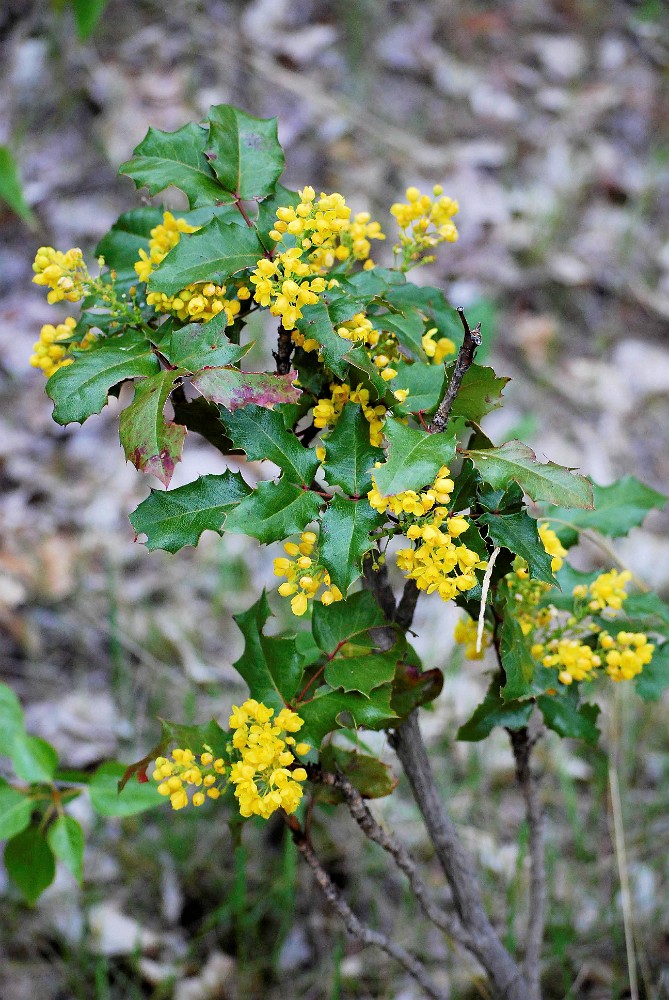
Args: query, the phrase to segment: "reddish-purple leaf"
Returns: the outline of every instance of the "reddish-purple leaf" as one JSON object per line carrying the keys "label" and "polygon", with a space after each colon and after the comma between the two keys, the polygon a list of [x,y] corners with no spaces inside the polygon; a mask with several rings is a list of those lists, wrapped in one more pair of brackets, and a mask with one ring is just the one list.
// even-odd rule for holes
{"label": "reddish-purple leaf", "polygon": [[297,377],[297,371],[292,371],[285,375],[269,373],[244,372],[232,367],[205,368],[192,377],[192,384],[207,400],[224,405],[230,412],[252,403],[271,410],[276,404],[297,403],[302,391],[292,384]]}
{"label": "reddish-purple leaf", "polygon": [[166,402],[177,380],[187,373],[182,369],[162,371],[136,384],[133,403],[120,415],[120,440],[128,460],[140,471],[154,475],[167,487],[172,477],[176,463],[180,460],[186,431],[182,425],[166,421],[163,413]]}

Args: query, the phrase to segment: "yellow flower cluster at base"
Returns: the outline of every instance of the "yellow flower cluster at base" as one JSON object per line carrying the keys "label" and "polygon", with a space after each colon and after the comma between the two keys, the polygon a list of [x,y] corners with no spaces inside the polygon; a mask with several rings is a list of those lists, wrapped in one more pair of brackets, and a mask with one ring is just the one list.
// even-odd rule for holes
{"label": "yellow flower cluster at base", "polygon": [[460,210],[457,201],[444,196],[442,186],[434,185],[433,192],[434,199],[413,187],[406,188],[407,203],[396,203],[392,205],[390,211],[397,221],[400,231],[399,243],[394,250],[402,253],[405,267],[422,259],[423,263],[431,262],[435,257],[425,256],[426,252],[443,242],[455,242],[458,238],[457,229],[451,218]]}
{"label": "yellow flower cluster at base", "polygon": [[374,404],[370,403],[370,394],[368,390],[359,386],[354,390],[347,384],[340,384],[332,382],[330,388],[333,396],[319,399],[313,410],[314,426],[320,429],[325,428],[333,428],[336,424],[346,403],[349,402],[359,404],[369,425],[370,442],[373,446],[380,447],[383,441],[383,430],[387,408],[382,404],[378,403]]}
{"label": "yellow flower cluster at base", "polygon": [[464,646],[464,655],[469,660],[479,660],[483,659],[485,651],[490,645],[490,632],[486,629],[483,630],[481,643],[481,648],[477,650],[477,634],[478,628],[475,620],[468,616],[460,619],[456,624],[454,631],[454,638],[457,643]]}
{"label": "yellow flower cluster at base", "polygon": [[316,546],[317,538],[315,533],[308,531],[301,534],[299,544],[292,542],[284,542],[284,549],[291,558],[279,557],[274,560],[274,575],[287,577],[287,581],[279,586],[278,591],[283,596],[292,596],[291,609],[296,616],[303,616],[307,610],[309,600],[313,600],[322,586],[326,588],[320,596],[319,600],[326,605],[342,600],[343,596],[339,588],[331,583],[330,576],[326,569],[318,564],[318,550],[314,551]]}
{"label": "yellow flower cluster at base", "polygon": [[420,542],[418,547],[399,550],[396,555],[397,564],[407,577],[414,580],[419,590],[425,591],[429,594],[437,592],[444,601],[452,600],[460,593],[470,590],[477,585],[476,569],[486,569],[487,561],[481,560],[478,553],[468,548],[465,544],[456,542],[457,537],[467,531],[470,525],[465,517],[449,517],[445,507],[436,507],[432,516],[426,522],[411,525],[405,532],[409,539]]}
{"label": "yellow flower cluster at base", "polygon": [[39,247],[32,268],[36,273],[32,280],[36,284],[51,288],[46,298],[50,305],[63,301],[78,302],[84,297],[90,277],[81,250],[74,247],[64,253],[51,247]]}
{"label": "yellow flower cluster at base", "polygon": [[614,610],[620,610],[627,596],[625,587],[632,579],[632,573],[628,570],[620,572],[614,569],[608,572],[599,575],[589,586],[581,585],[575,587],[573,592],[574,596],[580,599],[586,599],[589,595],[588,608],[593,611],[609,609]]}
{"label": "yellow flower cluster at base", "polygon": [[454,488],[454,481],[449,478],[450,472],[448,467],[442,466],[432,486],[419,494],[412,490],[389,496],[382,496],[378,490],[374,476],[372,476],[373,487],[368,493],[368,500],[371,506],[380,513],[389,512],[397,517],[407,514],[417,517],[425,516],[434,508],[435,504],[448,504]]}
{"label": "yellow flower cluster at base", "polygon": [[455,353],[456,349],[454,342],[450,338],[442,337],[435,341],[433,336],[438,332],[436,327],[430,329],[422,336],[421,341],[423,349],[428,358],[436,365],[442,364],[445,358]]}
{"label": "yellow flower cluster at base", "polygon": [[599,645],[604,652],[605,668],[607,675],[615,681],[629,680],[642,672],[643,668],[651,662],[655,646],[648,642],[646,634],[619,631],[614,639],[608,632],[602,632],[599,637]]}
{"label": "yellow flower cluster at base", "polygon": [[[146,298],[147,304],[153,306],[156,312],[173,314],[183,321],[205,322],[224,312],[227,319],[227,325],[231,325],[240,311],[240,302],[250,297],[249,289],[242,285],[236,291],[236,298],[227,298],[227,286],[219,286],[212,282],[200,282],[186,287],[173,296],[160,292],[148,292]],[[144,248],[139,249],[140,260],[135,263],[134,268],[140,280],[146,283],[154,270],[178,243],[182,234],[193,234],[201,227],[193,226],[183,219],[177,218],[170,212],[164,212],[163,221],[151,230],[148,255]]]}
{"label": "yellow flower cluster at base", "polygon": [[51,324],[46,324],[42,326],[39,339],[33,346],[33,353],[30,358],[31,366],[42,370],[48,380],[59,368],[72,364],[73,359],[69,353],[72,349],[83,350],[89,348],[96,338],[91,331],[87,332],[80,342],[72,342],[72,336],[78,322],[72,317],[67,317],[62,323],[55,326]]}
{"label": "yellow flower cluster at base", "polygon": [[303,721],[294,711],[283,708],[273,720],[274,710],[250,698],[240,707],[234,706],[229,721],[230,728],[234,730],[233,745],[240,755],[240,760],[232,765],[230,772],[230,782],[235,785],[235,795],[238,800],[240,813],[245,818],[256,814],[266,819],[281,807],[289,814],[295,812],[303,794],[301,783],[307,779],[307,771],[301,767],[288,769],[296,760],[289,746],[300,756],[311,749],[307,743],[296,744],[293,734],[302,729]]}
{"label": "yellow flower cluster at base", "polygon": [[215,759],[213,753],[205,747],[198,759],[190,749],[174,748],[170,758],[162,756],[157,758],[152,776],[154,780],[159,782],[158,793],[169,798],[173,809],[178,810],[189,804],[189,791],[197,789],[190,800],[196,808],[205,803],[205,798],[218,799],[221,794],[221,784],[225,783],[226,769],[224,760],[220,758]]}
{"label": "yellow flower cluster at base", "polygon": [[549,526],[547,522],[542,522],[538,528],[538,533],[546,552],[553,557],[551,561],[551,568],[553,573],[558,572],[562,567],[567,551],[561,544],[557,535]]}

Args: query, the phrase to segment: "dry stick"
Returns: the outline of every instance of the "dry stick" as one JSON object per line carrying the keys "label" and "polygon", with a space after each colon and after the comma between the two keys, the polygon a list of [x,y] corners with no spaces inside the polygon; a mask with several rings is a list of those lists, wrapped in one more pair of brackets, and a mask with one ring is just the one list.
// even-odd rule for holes
{"label": "dry stick", "polygon": [[426,971],[423,965],[410,953],[387,936],[363,923],[353,912],[321,864],[304,832],[294,817],[287,817],[286,822],[291,830],[293,839],[298,849],[311,869],[317,883],[327,900],[341,919],[349,933],[363,943],[377,946],[401,964],[433,1000],[447,1000],[447,994],[440,990]]}
{"label": "dry stick", "polygon": [[524,799],[529,835],[530,877],[528,924],[524,968],[531,1000],[541,1000],[540,976],[540,961],[547,907],[547,894],[544,845],[543,817],[537,779],[531,769],[531,754],[539,736],[532,738],[527,727],[517,730],[508,730],[515,759],[516,775]]}
{"label": "dry stick", "polygon": [[426,916],[432,923],[464,947],[469,947],[469,938],[466,931],[454,916],[445,911],[432,900],[428,889],[418,872],[416,864],[405,845],[380,825],[372,814],[359,791],[355,787],[342,773],[332,773],[313,768],[310,772],[310,778],[325,785],[339,789],[343,795],[353,818],[358,824],[365,835],[384,849],[394,860],[398,868],[406,875],[413,893]]}
{"label": "dry stick", "polygon": [[[452,892],[456,912],[469,937],[468,948],[485,969],[493,985],[496,996],[511,1000],[529,1000],[527,985],[519,967],[504,947],[486,914],[472,862],[461,843],[456,829],[440,797],[418,722],[418,713],[415,709],[390,737],[411,786],[414,798],[418,805],[437,856]],[[464,337],[449,386],[429,428],[431,433],[442,431],[446,425],[459,388],[481,342],[480,325],[471,330],[462,309],[457,310],[464,329]],[[411,616],[406,612],[415,600],[408,590],[409,581],[399,606],[405,609],[401,627],[410,628]],[[376,594],[378,583],[371,572],[366,582]]]}

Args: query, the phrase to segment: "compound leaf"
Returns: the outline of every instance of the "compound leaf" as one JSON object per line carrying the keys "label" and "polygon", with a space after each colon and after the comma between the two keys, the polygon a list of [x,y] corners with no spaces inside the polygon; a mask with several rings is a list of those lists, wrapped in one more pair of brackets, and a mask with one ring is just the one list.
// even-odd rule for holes
{"label": "compound leaf", "polygon": [[[479,422],[484,416],[500,406],[503,389],[510,380],[506,377],[497,377],[493,369],[473,364],[466,372],[451,409],[451,417],[459,416],[469,420]],[[451,364],[446,370],[446,384],[452,377],[455,365]]]}
{"label": "compound leaf", "polygon": [[391,706],[391,686],[387,684],[374,689],[368,697],[355,692],[333,691],[326,687],[321,687],[309,701],[296,707],[305,724],[298,735],[318,750],[324,737],[330,732],[342,727],[350,728],[352,722],[355,727],[364,727],[372,730],[383,728],[397,717]]}
{"label": "compound leaf", "polygon": [[596,724],[596,719],[600,712],[599,706],[594,704],[578,704],[575,698],[566,697],[561,695],[550,696],[546,695],[537,698],[537,704],[542,713],[546,725],[562,737],[580,739],[592,746],[597,744],[600,733]]}

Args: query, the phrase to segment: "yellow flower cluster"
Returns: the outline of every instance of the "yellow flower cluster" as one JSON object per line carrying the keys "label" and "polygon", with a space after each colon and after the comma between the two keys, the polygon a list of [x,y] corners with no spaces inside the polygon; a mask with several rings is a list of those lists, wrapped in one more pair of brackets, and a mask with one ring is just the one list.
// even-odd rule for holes
{"label": "yellow flower cluster", "polygon": [[[226,298],[227,286],[219,286],[211,281],[189,285],[173,296],[160,292],[148,292],[146,298],[147,304],[153,306],[156,312],[173,314],[183,321],[207,321],[224,311],[227,318],[227,325],[231,325],[240,311],[240,301],[250,298],[250,290],[242,284],[236,291],[236,298]],[[152,229],[148,254],[142,247],[139,251],[140,260],[135,263],[134,268],[141,282],[147,282],[151,274],[173,247],[177,245],[183,233],[190,234],[198,231],[199,227],[191,225],[183,219],[174,217],[172,213],[164,212],[163,222]]]}
{"label": "yellow flower cluster", "polygon": [[86,293],[86,287],[90,279],[81,249],[73,248],[64,253],[51,247],[39,247],[32,268],[36,272],[32,282],[50,288],[46,299],[51,305],[63,301],[76,302],[81,300]]}
{"label": "yellow flower cluster", "polygon": [[407,203],[396,203],[392,205],[390,211],[397,221],[400,231],[399,243],[394,250],[402,253],[405,265],[422,259],[427,263],[435,258],[423,256],[428,250],[443,242],[455,242],[458,238],[457,229],[452,219],[459,209],[458,202],[443,195],[443,188],[439,185],[434,185],[433,192],[434,200],[428,194],[423,194],[415,187],[409,187],[406,191]]}
{"label": "yellow flower cluster", "polygon": [[643,668],[651,662],[655,646],[649,643],[647,637],[644,633],[633,633],[619,630],[615,639],[606,632],[602,632],[599,637],[599,644],[604,653],[606,674],[617,682],[630,679],[642,672]]}
{"label": "yellow flower cluster", "polygon": [[[427,522],[411,525],[405,532],[407,537],[420,543],[417,547],[398,550],[396,557],[398,566],[408,578],[414,580],[419,590],[423,590],[430,594],[436,591],[444,601],[451,600],[460,593],[474,588],[477,584],[476,569],[485,569],[487,562],[481,560],[479,555],[462,543],[456,543],[455,539],[469,528],[469,523],[463,516],[449,517],[445,507],[437,507]],[[441,530],[445,523],[446,531]]]}
{"label": "yellow flower cluster", "polygon": [[580,599],[586,599],[589,594],[588,608],[593,611],[609,609],[619,610],[627,596],[625,586],[632,580],[632,574],[628,569],[621,572],[613,569],[609,572],[601,574],[588,586],[582,584],[574,588],[573,595]]}
{"label": "yellow flower cluster", "polygon": [[478,651],[476,647],[477,637],[477,622],[468,616],[459,620],[456,624],[454,631],[454,638],[457,643],[465,646],[464,654],[467,659],[472,660],[478,660],[483,659],[485,650],[490,644],[490,634],[488,630],[484,629],[482,635],[481,647]]}
{"label": "yellow flower cluster", "polygon": [[41,369],[48,379],[60,368],[71,364],[74,359],[68,354],[72,349],[83,350],[91,346],[95,339],[94,334],[90,331],[78,342],[72,342],[72,338],[77,322],[73,317],[67,317],[63,322],[55,326],[51,324],[46,324],[42,326],[39,339],[33,346],[33,353],[30,358],[31,366]]}
{"label": "yellow flower cluster", "polygon": [[[317,195],[313,187],[307,186],[300,193],[300,202],[295,208],[287,206],[277,209],[277,220],[270,236],[283,246],[272,260],[260,259],[249,281],[255,286],[254,300],[280,318],[284,328],[292,332],[302,315],[302,306],[317,303],[319,294],[336,284],[335,278],[328,281],[322,275],[337,262],[353,258],[373,267],[368,258],[371,239],[385,239],[377,223],[370,222],[368,213],[359,213],[351,223],[351,211],[339,193]],[[295,333],[294,342],[308,351],[320,347],[317,341]]]}
{"label": "yellow flower cluster", "polygon": [[422,346],[424,351],[428,358],[436,365],[442,364],[445,358],[455,352],[456,348],[454,343],[450,338],[442,337],[435,341],[433,336],[438,332],[436,327],[428,330],[422,337]]}
{"label": "yellow flower cluster", "polygon": [[[371,404],[369,390],[360,386],[352,391],[350,385],[344,384],[331,383],[332,396],[319,399],[313,410],[314,424],[317,428],[330,428],[335,426],[346,402],[350,402],[359,404],[370,426],[370,443],[374,446],[381,446],[383,439],[383,433],[384,421],[387,410],[383,404],[377,403]],[[323,462],[325,456],[318,455]]]}
{"label": "yellow flower cluster", "polygon": [[293,735],[303,727],[303,720],[294,712],[286,708],[282,709],[273,721],[274,710],[250,698],[240,707],[234,706],[229,721],[230,728],[234,730],[233,746],[240,754],[240,760],[231,766],[230,782],[235,785],[235,793],[242,817],[258,815],[266,819],[281,807],[289,814],[295,811],[303,794],[301,783],[307,779],[307,771],[301,767],[288,769],[295,761],[294,752],[301,756],[310,750],[309,744],[303,743],[296,744]]}
{"label": "yellow flower cluster", "polygon": [[217,800],[221,793],[221,778],[224,785],[226,772],[225,763],[222,758],[215,759],[213,754],[206,746],[198,760],[190,749],[174,749],[170,758],[161,756],[156,759],[155,768],[152,775],[153,779],[159,782],[158,793],[169,798],[173,809],[178,810],[188,805],[189,801],[188,792],[195,788],[204,790],[195,791],[191,799],[193,806],[200,807],[205,801],[205,796]]}
{"label": "yellow flower cluster", "polygon": [[444,465],[440,470],[432,486],[419,494],[412,490],[389,496],[382,496],[377,487],[374,477],[372,477],[373,488],[368,492],[368,501],[373,508],[381,513],[389,512],[397,517],[407,514],[416,517],[421,517],[427,514],[438,504],[448,504],[454,487],[453,480],[449,478],[450,470]]}
{"label": "yellow flower cluster", "polygon": [[[601,657],[589,646],[574,638],[553,639],[545,646],[539,643],[532,645],[532,655],[536,658],[540,658],[545,667],[555,667],[558,671],[558,679],[562,684],[569,685],[574,681],[590,680],[594,678],[597,668],[601,666]],[[549,651],[543,656],[545,649]]]}
{"label": "yellow flower cluster", "polygon": [[288,542],[284,543],[284,549],[291,558],[281,557],[274,559],[274,575],[287,577],[287,581],[279,586],[278,591],[283,596],[292,596],[291,609],[296,616],[301,616],[307,611],[309,599],[313,601],[322,585],[326,588],[318,599],[326,605],[342,600],[343,596],[339,588],[332,584],[327,570],[318,564],[318,550],[314,551],[316,546],[317,538],[315,533],[308,531],[301,534],[300,543]]}
{"label": "yellow flower cluster", "polygon": [[551,568],[553,573],[558,572],[562,567],[564,560],[567,554],[567,550],[562,546],[556,533],[549,527],[547,523],[543,522],[538,526],[538,533],[546,552],[553,557],[551,561]]}

